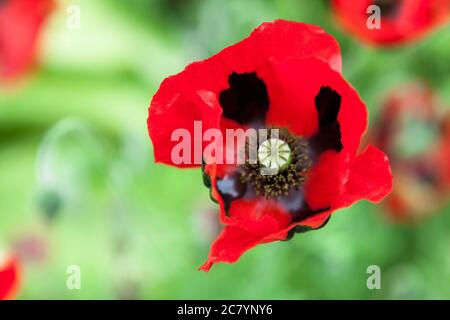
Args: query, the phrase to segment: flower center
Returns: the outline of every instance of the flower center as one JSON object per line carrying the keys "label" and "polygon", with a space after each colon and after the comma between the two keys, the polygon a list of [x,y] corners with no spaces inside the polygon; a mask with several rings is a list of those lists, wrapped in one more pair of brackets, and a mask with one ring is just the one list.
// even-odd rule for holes
{"label": "flower center", "polygon": [[267,198],[273,198],[289,194],[289,190],[300,188],[306,178],[306,174],[312,163],[308,155],[309,146],[307,140],[301,137],[294,136],[286,130],[280,128],[278,138],[273,138],[267,139],[259,143],[258,152],[258,163],[247,163],[242,166],[241,175],[241,182],[250,185],[258,195],[263,195]]}
{"label": "flower center", "polygon": [[280,139],[272,138],[261,143],[258,149],[258,159],[260,164],[266,169],[269,169],[264,171],[268,174],[275,174],[286,169],[292,161],[291,150],[288,144],[284,141]]}

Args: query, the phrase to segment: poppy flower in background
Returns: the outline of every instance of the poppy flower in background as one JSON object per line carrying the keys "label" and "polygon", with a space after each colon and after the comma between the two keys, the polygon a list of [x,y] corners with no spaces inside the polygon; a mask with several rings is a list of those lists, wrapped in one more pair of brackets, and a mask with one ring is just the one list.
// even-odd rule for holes
{"label": "poppy flower in background", "polygon": [[[279,129],[279,139],[258,140],[258,164],[223,164],[219,161],[207,161],[202,167],[205,185],[210,188],[212,199],[220,204],[220,220],[225,227],[212,245],[208,259],[201,269],[207,272],[214,263],[222,262],[233,263],[246,251],[261,243],[289,239],[296,233],[320,228],[327,223],[333,211],[348,206],[363,198],[377,203],[391,191],[392,177],[387,157],[377,148],[370,146],[358,155],[360,140],[367,127],[367,110],[357,93],[341,75],[341,59],[339,46],[335,39],[316,26],[280,20],[260,25],[247,38],[206,60],[192,63],[182,72],[164,80],[149,106],[148,127],[154,148],[155,161],[181,167],[199,167],[195,162],[176,164],[170,155],[177,143],[170,138],[175,130],[182,128],[194,134],[194,121],[201,121],[203,133],[210,128],[220,129],[225,137],[227,129],[267,128],[268,130]],[[268,165],[260,156],[268,147],[287,153],[285,162],[274,175],[263,176],[260,170]],[[196,147],[205,148],[205,142],[193,141],[192,155]]]}
{"label": "poppy flower in background", "polygon": [[9,80],[21,75],[33,64],[41,31],[44,24],[49,14],[54,6],[54,0],[0,0],[0,80]]}
{"label": "poppy flower in background", "polygon": [[371,143],[385,150],[389,157],[394,175],[394,189],[390,196],[385,200],[390,216],[396,221],[410,222],[434,212],[441,208],[450,197],[450,114],[445,115],[445,108],[442,108],[432,90],[421,84],[410,84],[398,88],[390,94],[382,105],[380,118],[371,131],[370,135]]}
{"label": "poppy flower in background", "polygon": [[[403,43],[417,38],[429,32],[438,26],[448,22],[450,15],[450,4],[448,0],[332,0],[332,5],[334,14],[341,25],[363,41],[373,44],[380,45],[391,45]],[[378,28],[368,28],[368,18],[372,15],[368,12],[368,7],[372,5],[377,5],[380,9],[380,24]]]}
{"label": "poppy flower in background", "polygon": [[0,255],[0,300],[4,300],[13,298],[18,288],[19,282],[19,265],[18,261],[15,257],[8,255]]}

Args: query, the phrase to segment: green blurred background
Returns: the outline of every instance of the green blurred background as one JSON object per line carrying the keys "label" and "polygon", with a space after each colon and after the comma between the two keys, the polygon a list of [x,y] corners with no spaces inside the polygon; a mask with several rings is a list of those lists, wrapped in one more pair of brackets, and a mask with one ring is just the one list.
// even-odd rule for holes
{"label": "green blurred background", "polygon": [[[59,9],[51,18],[43,34],[39,68],[15,90],[0,91],[0,244],[5,248],[16,248],[37,255],[25,264],[19,299],[109,299],[126,298],[149,299],[301,299],[316,298],[335,299],[450,298],[450,206],[416,225],[393,224],[382,212],[382,207],[363,202],[335,213],[326,228],[296,236],[293,240],[262,245],[248,252],[234,265],[219,264],[208,273],[196,271],[207,257],[209,245],[219,230],[215,204],[211,203],[198,170],[181,170],[153,164],[152,147],[146,129],[147,107],[163,78],[180,71],[189,62],[207,57],[247,36],[259,23],[281,18],[319,25],[337,38],[341,45],[343,57],[343,73],[368,105],[371,120],[376,118],[381,100],[392,87],[418,79],[426,80],[448,106],[450,99],[450,29],[444,27],[418,42],[393,49],[378,49],[362,45],[338,28],[331,16],[327,1],[287,0],[266,1],[262,0],[128,0],[75,0],[60,3]],[[366,285],[367,267],[374,264],[381,266],[382,290],[369,290]],[[77,5],[81,10],[81,30],[71,30],[66,27],[68,5]],[[81,267],[81,290],[67,290],[66,283],[70,264]]]}

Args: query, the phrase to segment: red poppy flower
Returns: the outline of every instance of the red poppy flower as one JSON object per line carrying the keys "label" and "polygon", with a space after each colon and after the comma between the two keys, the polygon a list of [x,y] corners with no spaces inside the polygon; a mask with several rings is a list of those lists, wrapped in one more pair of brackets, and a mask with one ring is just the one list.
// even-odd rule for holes
{"label": "red poppy flower", "polygon": [[3,258],[0,256],[0,300],[4,300],[12,298],[15,294],[18,287],[19,281],[19,267],[18,260],[13,257],[7,256]]}
{"label": "red poppy flower", "polygon": [[419,218],[434,212],[442,206],[450,196],[450,116],[443,114],[442,108],[436,97],[430,89],[420,84],[412,84],[398,88],[388,96],[383,105],[378,123],[371,132],[372,143],[386,151],[391,161],[392,169],[395,174],[394,190],[386,200],[390,215],[397,221],[411,222]]}
{"label": "red poppy flower", "polygon": [[40,32],[44,23],[54,4],[54,0],[0,0],[0,79],[9,79],[18,76],[27,70],[34,61],[35,53]]}
{"label": "red poppy flower", "polygon": [[[448,21],[450,10],[449,0],[333,0],[332,3],[335,15],[340,23],[351,32],[364,41],[374,44],[383,45],[389,45],[396,44],[415,39],[423,35],[435,27]],[[371,18],[374,12],[367,9],[373,5],[377,5],[380,9],[379,26],[373,27]]]}
{"label": "red poppy flower", "polygon": [[[149,110],[148,127],[154,148],[155,161],[182,167],[198,166],[195,161],[196,148],[204,151],[209,144],[197,136],[188,153],[189,162],[175,164],[171,154],[178,144],[171,139],[174,131],[180,128],[196,135],[195,121],[201,121],[203,133],[212,128],[220,129],[225,137],[228,129],[268,128],[272,130],[279,129],[279,140],[261,139],[258,143],[258,156],[269,145],[289,154],[283,165],[278,167],[275,175],[265,175],[260,171],[268,164],[260,157],[258,163],[222,164],[216,153],[214,159],[204,159],[203,171],[204,183],[211,189],[211,198],[220,204],[221,211],[220,218],[225,227],[212,246],[208,260],[200,269],[208,271],[214,263],[222,262],[233,263],[247,250],[261,243],[291,238],[295,233],[320,228],[326,223],[334,210],[347,206],[363,198],[378,202],[391,190],[392,178],[387,158],[384,153],[374,147],[368,147],[362,154],[357,155],[361,137],[367,126],[367,110],[357,93],[342,77],[340,50],[337,41],[318,27],[301,23],[279,20],[259,26],[248,38],[203,61],[192,63],[182,72],[165,80],[153,98]],[[231,149],[223,147],[232,160],[244,143]],[[219,140],[216,145],[223,146]]]}

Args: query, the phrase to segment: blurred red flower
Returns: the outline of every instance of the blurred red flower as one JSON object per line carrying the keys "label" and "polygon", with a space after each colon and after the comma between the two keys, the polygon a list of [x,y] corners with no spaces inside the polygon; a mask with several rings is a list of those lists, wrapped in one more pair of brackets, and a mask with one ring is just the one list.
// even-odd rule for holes
{"label": "blurred red flower", "polygon": [[39,37],[44,23],[54,5],[54,0],[0,0],[0,80],[10,79],[18,76],[22,74],[31,66],[34,61],[36,51]]}
{"label": "blurred red flower", "polygon": [[29,233],[22,235],[15,240],[12,247],[16,255],[20,260],[23,264],[28,263],[34,263],[39,264],[45,262],[48,257],[48,245],[46,237],[42,235],[35,233]]}
{"label": "blurred red flower", "polygon": [[4,300],[13,298],[18,288],[20,280],[19,273],[20,275],[19,269],[19,265],[18,260],[14,257],[10,256],[6,256],[5,258],[0,257],[0,300]]}
{"label": "blurred red flower", "polygon": [[[369,43],[380,45],[392,45],[401,43],[415,39],[434,29],[437,26],[447,22],[450,15],[450,2],[447,0],[332,0],[332,4],[335,15],[337,19],[343,26],[362,40]],[[368,12],[368,8],[373,5],[377,5],[380,9],[380,21],[379,28],[368,28],[368,20],[371,16],[373,11]]]}
{"label": "blurred red flower", "polygon": [[[327,221],[334,210],[348,206],[360,199],[368,199],[377,203],[391,191],[392,179],[387,157],[375,147],[368,147],[362,154],[357,155],[361,137],[367,127],[367,110],[357,93],[342,77],[340,50],[336,40],[317,26],[279,20],[259,26],[248,38],[203,61],[192,63],[182,72],[164,80],[149,107],[148,128],[154,147],[155,161],[175,166],[170,154],[177,143],[171,140],[171,134],[181,127],[194,134],[194,121],[202,121],[204,133],[208,128],[218,128],[226,135],[226,129],[268,128],[281,130],[277,143],[289,147],[289,160],[275,175],[263,176],[260,171],[265,165],[261,158],[257,164],[224,164],[209,161],[203,165],[204,182],[211,190],[211,198],[220,204],[220,218],[225,227],[211,247],[208,261],[200,268],[207,272],[214,263],[222,262],[233,263],[246,251],[260,243],[288,239],[296,233],[321,228]],[[262,139],[259,143],[258,152],[272,142]],[[177,166],[198,166],[194,162]],[[192,155],[199,143],[192,146]],[[233,156],[239,151],[232,149]]]}
{"label": "blurred red flower", "polygon": [[370,138],[372,143],[386,151],[389,156],[394,174],[394,190],[386,200],[390,215],[394,220],[409,222],[434,212],[442,206],[450,196],[450,116],[440,104],[431,89],[421,84],[411,84],[397,88],[390,94],[382,105],[381,113],[378,122],[371,131]]}

